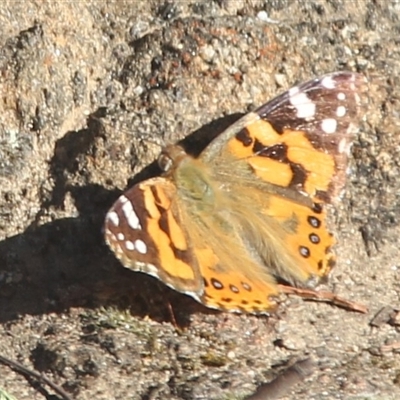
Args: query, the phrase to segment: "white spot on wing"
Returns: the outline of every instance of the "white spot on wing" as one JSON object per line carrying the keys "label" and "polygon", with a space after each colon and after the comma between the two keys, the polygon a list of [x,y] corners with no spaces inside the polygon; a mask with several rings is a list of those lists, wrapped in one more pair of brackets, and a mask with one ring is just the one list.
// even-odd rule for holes
{"label": "white spot on wing", "polygon": [[327,76],[322,79],[321,84],[322,86],[328,89],[334,89],[336,85],[334,80],[333,80],[331,76]]}
{"label": "white spot on wing", "polygon": [[346,113],[346,107],[344,106],[338,106],[336,112],[337,117],[343,117]]}
{"label": "white spot on wing", "polygon": [[322,130],[326,133],[328,134],[332,134],[335,133],[337,126],[337,122],[335,119],[331,118],[327,118],[323,120],[322,119],[321,126]]}
{"label": "white spot on wing", "polygon": [[294,87],[289,90],[289,100],[291,104],[297,111],[296,116],[299,118],[307,119],[315,116],[316,104],[312,100],[307,97],[306,93],[299,91],[298,87]]}
{"label": "white spot on wing", "polygon": [[122,232],[118,232],[116,236],[119,241],[121,241],[125,240],[125,236]]}
{"label": "white spot on wing", "polygon": [[127,250],[131,251],[135,250],[135,247],[133,242],[129,240],[128,240],[125,242],[125,246]]}
{"label": "white spot on wing", "polygon": [[[124,196],[121,196],[122,207],[121,208],[123,212],[130,227],[135,230],[141,229],[140,221],[139,221],[138,217],[133,208],[131,201]],[[122,198],[123,197],[127,200],[123,200]]]}
{"label": "white spot on wing", "polygon": [[109,220],[114,226],[118,226],[119,224],[119,219],[118,215],[115,211],[111,211],[107,214],[106,219]]}
{"label": "white spot on wing", "polygon": [[346,97],[345,93],[341,92],[340,91],[337,95],[337,99],[342,101],[346,99]]}
{"label": "white spot on wing", "polygon": [[143,240],[137,239],[134,244],[135,249],[140,253],[142,254],[146,254],[147,252],[147,246]]}
{"label": "white spot on wing", "polygon": [[122,195],[119,197],[119,201],[123,204],[124,204],[130,200],[124,195]]}

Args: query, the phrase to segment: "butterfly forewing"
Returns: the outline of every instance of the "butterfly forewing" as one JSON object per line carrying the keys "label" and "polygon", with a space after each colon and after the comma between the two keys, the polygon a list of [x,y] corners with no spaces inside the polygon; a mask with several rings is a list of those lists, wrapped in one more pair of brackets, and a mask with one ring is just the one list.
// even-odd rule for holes
{"label": "butterfly forewing", "polygon": [[[223,160],[247,159],[254,170],[263,180],[282,186],[288,186],[292,189],[307,193],[312,196],[318,195],[325,202],[330,202],[340,194],[345,181],[346,165],[353,136],[357,132],[361,116],[365,110],[364,95],[368,84],[362,75],[350,72],[336,72],[294,87],[245,116],[225,131],[207,147],[200,157],[212,164],[224,165]],[[221,145],[220,137],[224,137],[226,145]],[[230,172],[232,167],[230,164],[227,168]],[[222,169],[222,175],[226,172]]]}
{"label": "butterfly forewing", "polygon": [[156,277],[175,290],[187,293],[197,298],[202,293],[203,285],[196,259],[193,254],[192,245],[185,226],[182,222],[174,200],[176,196],[176,187],[169,180],[162,178],[153,178],[138,184],[124,193],[116,202],[106,215],[104,231],[106,242],[124,266],[133,270],[143,272]]}

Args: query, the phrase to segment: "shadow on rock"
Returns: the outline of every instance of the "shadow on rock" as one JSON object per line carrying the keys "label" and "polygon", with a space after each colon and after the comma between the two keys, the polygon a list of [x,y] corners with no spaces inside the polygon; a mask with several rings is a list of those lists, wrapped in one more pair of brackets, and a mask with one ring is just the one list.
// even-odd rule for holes
{"label": "shadow on rock", "polygon": [[[61,159],[56,153],[51,163],[50,174],[55,181],[55,190],[52,198],[45,201],[43,206],[46,210],[50,205],[60,207],[66,192],[70,193],[79,212],[79,217],[61,219],[42,225],[33,224],[20,234],[6,239],[0,243],[0,321],[4,322],[13,320],[26,314],[30,315],[65,311],[72,307],[82,307],[115,306],[121,308],[128,308],[133,315],[150,317],[155,320],[164,321],[179,320],[179,325],[185,325],[188,321],[187,317],[193,312],[208,312],[209,311],[190,298],[169,289],[159,281],[144,274],[130,271],[122,267],[105,245],[102,232],[104,217],[109,208],[119,195],[120,191],[109,191],[99,185],[88,185],[84,187],[68,187],[64,175],[66,171],[70,173],[79,169],[70,159],[75,159],[79,152],[86,151],[96,136],[86,130],[80,135],[73,132],[64,136],[56,146],[57,153],[62,155]],[[203,148],[210,139],[210,132],[214,135],[227,127],[238,116],[230,116],[214,122],[200,129],[180,143],[189,150]],[[154,174],[155,168],[153,163],[134,178],[137,181]],[[67,147],[61,153],[60,144]],[[77,140],[82,145],[82,139],[85,145],[77,147]],[[65,162],[65,154],[72,155]]]}

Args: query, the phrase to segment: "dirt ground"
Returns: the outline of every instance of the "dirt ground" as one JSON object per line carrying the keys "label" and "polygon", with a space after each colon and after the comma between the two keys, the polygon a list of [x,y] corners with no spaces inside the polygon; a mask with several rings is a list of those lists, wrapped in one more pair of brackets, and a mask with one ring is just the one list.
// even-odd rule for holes
{"label": "dirt ground", "polygon": [[[253,393],[259,385],[271,381],[296,361],[311,358],[313,366],[296,384],[286,383],[282,391],[268,390],[257,399],[400,399],[400,249],[400,2],[392,0],[305,0],[237,1],[233,0],[161,2],[155,1],[3,1],[0,6],[0,269],[0,354],[42,374],[65,390],[72,399],[240,399]],[[337,212],[336,224],[338,264],[324,288],[368,307],[368,313],[362,314],[291,296],[284,299],[277,313],[268,318],[213,312],[147,276],[123,269],[106,247],[101,234],[105,212],[126,186],[158,173],[153,162],[163,142],[175,141],[189,135],[197,146],[245,112],[295,84],[324,73],[342,69],[358,70],[371,80],[367,117],[355,142],[346,195]],[[0,363],[0,388],[18,400],[62,399],[49,387]]]}

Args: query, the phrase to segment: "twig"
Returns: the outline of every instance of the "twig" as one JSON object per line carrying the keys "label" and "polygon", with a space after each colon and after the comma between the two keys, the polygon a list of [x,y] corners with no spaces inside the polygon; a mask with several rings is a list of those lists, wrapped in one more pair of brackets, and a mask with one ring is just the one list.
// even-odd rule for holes
{"label": "twig", "polygon": [[245,398],[245,400],[273,400],[278,399],[284,396],[296,385],[312,374],[316,364],[309,358],[297,362],[282,372],[281,374],[271,381],[265,384],[259,386],[255,393]]}
{"label": "twig", "polygon": [[28,377],[32,378],[32,377],[41,382],[49,386],[59,395],[65,400],[74,400],[66,391],[46,377],[45,375],[29,369],[25,367],[21,364],[15,361],[9,359],[1,355],[0,356],[0,362],[8,366],[12,369]]}
{"label": "twig", "polygon": [[351,311],[359,312],[364,314],[368,312],[368,308],[362,304],[361,304],[348,300],[328,291],[318,291],[310,289],[299,288],[283,285],[279,285],[280,289],[283,293],[290,294],[294,294],[307,299],[311,299],[319,301],[323,301],[328,302],[339,307],[341,307]]}

